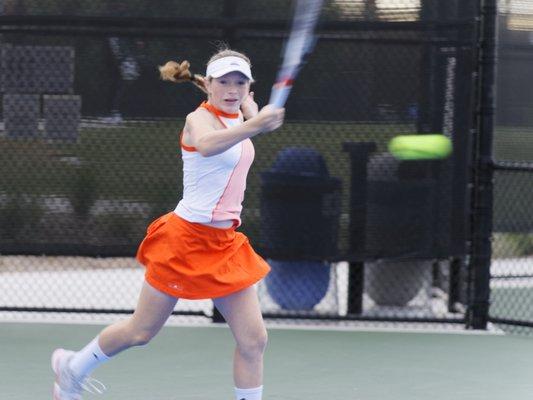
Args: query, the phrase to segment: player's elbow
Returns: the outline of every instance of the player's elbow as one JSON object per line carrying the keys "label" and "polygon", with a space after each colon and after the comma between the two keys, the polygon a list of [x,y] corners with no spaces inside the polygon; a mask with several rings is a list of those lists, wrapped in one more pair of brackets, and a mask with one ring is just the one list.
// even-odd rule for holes
{"label": "player's elbow", "polygon": [[195,147],[199,154],[204,157],[209,157],[218,154],[217,149],[212,145],[204,141],[200,140]]}
{"label": "player's elbow", "polygon": [[210,157],[216,154],[216,153],[209,151],[204,150],[202,151],[203,150],[198,150],[198,152],[199,152],[201,156],[206,157]]}

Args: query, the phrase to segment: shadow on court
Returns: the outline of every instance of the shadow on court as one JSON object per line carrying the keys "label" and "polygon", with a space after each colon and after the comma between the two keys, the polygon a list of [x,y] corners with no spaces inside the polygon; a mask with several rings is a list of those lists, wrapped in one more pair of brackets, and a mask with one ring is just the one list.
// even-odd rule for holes
{"label": "shadow on court", "polygon": [[[265,362],[265,400],[315,400],[336,399],[365,400],[471,400],[529,400],[533,391],[533,339],[498,335],[375,332],[269,329],[270,340]],[[145,348],[136,348],[122,354],[95,372],[94,376],[108,386],[108,392],[100,397],[87,394],[84,399],[99,398],[117,400],[233,400],[232,367],[233,340],[228,328],[206,327],[167,327]],[[8,400],[31,400],[50,399],[53,377],[48,358],[56,346],[79,349],[101,330],[102,326],[0,323],[0,398]]]}

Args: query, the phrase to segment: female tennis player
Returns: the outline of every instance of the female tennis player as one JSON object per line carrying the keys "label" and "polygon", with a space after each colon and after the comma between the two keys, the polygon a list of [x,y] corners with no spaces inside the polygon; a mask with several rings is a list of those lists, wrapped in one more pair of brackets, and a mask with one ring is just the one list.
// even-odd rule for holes
{"label": "female tennis player", "polygon": [[[146,236],[138,249],[137,258],[146,268],[145,278],[136,309],[131,317],[107,327],[85,347],[77,352],[61,349],[54,350],[51,361],[56,377],[53,394],[55,400],[79,400],[83,390],[100,393],[106,388],[101,383],[89,377],[90,372],[120,352],[133,346],[145,345],[158,333],[173,310],[178,299],[212,299],[230,327],[236,342],[233,373],[236,400],[262,400],[263,355],[267,341],[267,335],[254,285],[269,272],[269,266],[252,248],[246,236],[234,229],[241,224],[240,216],[248,171],[254,157],[254,149],[250,138],[263,132],[273,131],[283,124],[285,109],[267,105],[259,111],[249,87],[253,80],[249,59],[244,54],[223,48],[208,61],[205,79],[201,81],[207,93],[207,100],[188,116],[180,138],[183,163],[183,196],[175,210],[157,219],[148,227]],[[175,81],[176,63],[170,62],[160,68],[163,79]]]}

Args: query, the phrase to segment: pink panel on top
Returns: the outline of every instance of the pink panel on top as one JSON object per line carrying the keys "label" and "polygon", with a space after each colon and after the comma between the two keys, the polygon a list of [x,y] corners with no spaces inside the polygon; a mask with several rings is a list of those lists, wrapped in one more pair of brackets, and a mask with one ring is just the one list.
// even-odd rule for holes
{"label": "pink panel on top", "polygon": [[247,139],[242,142],[242,149],[241,156],[231,175],[226,187],[218,203],[213,212],[212,221],[230,220],[238,218],[238,225],[240,225],[240,213],[242,209],[242,202],[244,198],[244,193],[246,186],[246,178],[250,167],[254,158],[254,148],[250,139]]}

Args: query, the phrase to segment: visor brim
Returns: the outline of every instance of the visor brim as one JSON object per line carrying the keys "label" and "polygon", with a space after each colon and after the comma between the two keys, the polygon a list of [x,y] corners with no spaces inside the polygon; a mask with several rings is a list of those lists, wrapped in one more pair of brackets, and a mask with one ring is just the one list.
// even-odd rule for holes
{"label": "visor brim", "polygon": [[230,66],[226,68],[223,68],[217,71],[210,74],[210,77],[215,78],[219,78],[229,73],[234,72],[238,72],[240,73],[246,78],[253,82],[254,80],[250,73],[234,66]]}

